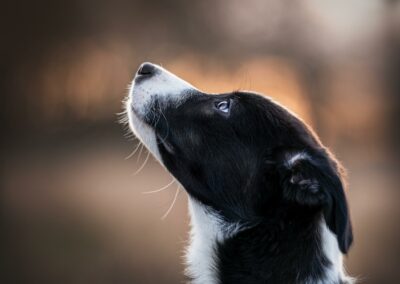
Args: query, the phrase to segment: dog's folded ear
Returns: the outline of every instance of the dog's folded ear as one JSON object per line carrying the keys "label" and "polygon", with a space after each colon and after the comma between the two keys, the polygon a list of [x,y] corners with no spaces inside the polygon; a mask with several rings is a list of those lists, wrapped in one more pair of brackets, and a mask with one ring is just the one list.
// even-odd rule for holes
{"label": "dog's folded ear", "polygon": [[290,202],[294,202],[302,206],[321,207],[326,223],[331,231],[336,234],[340,250],[346,254],[353,240],[351,223],[346,199],[340,171],[335,161],[326,155],[314,155],[304,152],[284,153],[278,170],[282,189],[282,194],[284,199]]}

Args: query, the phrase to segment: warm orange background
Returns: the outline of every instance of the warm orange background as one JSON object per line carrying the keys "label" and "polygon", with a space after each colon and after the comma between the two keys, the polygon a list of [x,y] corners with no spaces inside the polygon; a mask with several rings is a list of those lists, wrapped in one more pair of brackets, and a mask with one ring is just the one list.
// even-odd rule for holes
{"label": "warm orange background", "polygon": [[207,92],[215,92],[248,89],[268,94],[300,115],[316,129],[325,144],[330,146],[347,168],[349,177],[349,198],[356,240],[346,262],[349,273],[367,283],[398,283],[400,276],[399,148],[400,144],[400,1],[359,0],[355,1],[289,1],[255,0],[210,1],[161,1],[96,0],[48,1],[15,1],[2,7],[1,60],[0,69],[2,121],[2,209],[4,220],[1,243],[0,283],[182,283],[182,257],[188,234],[186,195],[182,190],[172,211],[165,220],[159,220],[169,207],[175,194],[176,184],[159,193],[145,195],[141,192],[159,189],[171,181],[169,174],[151,158],[137,175],[132,174],[141,166],[147,155],[146,151],[124,160],[136,146],[137,140],[124,138],[126,131],[116,121],[126,89],[139,64],[144,61],[158,63]]}

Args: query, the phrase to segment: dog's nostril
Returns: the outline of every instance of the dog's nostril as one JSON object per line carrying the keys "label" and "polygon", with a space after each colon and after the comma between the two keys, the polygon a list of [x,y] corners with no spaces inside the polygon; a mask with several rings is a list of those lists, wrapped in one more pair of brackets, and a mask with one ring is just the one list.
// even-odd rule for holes
{"label": "dog's nostril", "polygon": [[147,63],[143,63],[139,68],[137,72],[138,75],[151,75],[155,73],[156,68],[153,64],[149,63],[145,62]]}

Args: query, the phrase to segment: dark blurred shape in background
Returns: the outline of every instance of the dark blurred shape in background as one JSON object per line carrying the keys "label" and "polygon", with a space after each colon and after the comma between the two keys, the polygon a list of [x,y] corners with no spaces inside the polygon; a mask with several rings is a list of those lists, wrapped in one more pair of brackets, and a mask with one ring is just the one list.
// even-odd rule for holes
{"label": "dark blurred shape in background", "polygon": [[145,160],[147,153],[138,151],[131,159],[123,160],[135,147],[138,141],[123,138],[124,131],[117,118],[126,89],[138,65],[144,61],[159,63],[205,91],[214,92],[249,89],[268,94],[299,114],[317,130],[325,144],[332,148],[349,172],[349,197],[355,232],[355,244],[345,262],[351,275],[358,277],[365,283],[398,283],[400,276],[399,168],[400,120],[400,2],[395,0],[317,1],[261,0],[203,1],[127,1],[83,1],[16,1],[1,5],[1,61],[0,68],[2,138],[2,224],[0,283],[182,283],[182,257],[187,238],[188,222],[185,194],[181,194],[173,210],[164,221],[159,220],[173,200],[176,184],[159,193],[145,196],[142,192],[163,187],[172,179],[152,158],[138,175],[132,175]]}

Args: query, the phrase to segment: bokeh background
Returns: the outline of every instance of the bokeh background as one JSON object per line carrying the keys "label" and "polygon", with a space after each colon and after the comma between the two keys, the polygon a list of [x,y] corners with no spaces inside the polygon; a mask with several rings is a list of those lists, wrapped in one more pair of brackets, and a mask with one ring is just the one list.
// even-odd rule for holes
{"label": "bokeh background", "polygon": [[122,110],[121,101],[127,93],[127,87],[140,63],[146,60],[160,64],[207,92],[249,89],[268,94],[299,114],[317,130],[325,144],[332,148],[349,172],[349,197],[356,241],[346,261],[348,271],[365,283],[400,283],[399,168],[400,122],[400,2],[395,0],[307,1],[273,0],[190,1],[88,0],[46,1],[2,2],[0,22],[1,36],[1,60],[0,69],[2,138],[1,191],[0,283],[100,283],[183,283],[183,255],[188,235],[187,196],[182,190],[169,216],[161,220],[174,198],[176,183],[156,194],[145,194],[141,192],[163,188],[173,178],[151,157],[138,174],[134,174],[146,160],[147,152],[138,150],[130,159],[124,160],[136,147],[137,143],[118,122],[117,113]]}

